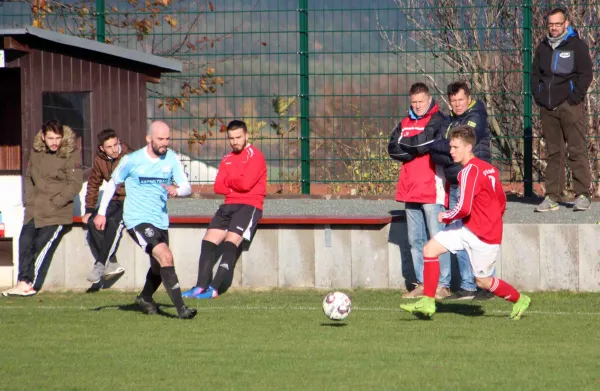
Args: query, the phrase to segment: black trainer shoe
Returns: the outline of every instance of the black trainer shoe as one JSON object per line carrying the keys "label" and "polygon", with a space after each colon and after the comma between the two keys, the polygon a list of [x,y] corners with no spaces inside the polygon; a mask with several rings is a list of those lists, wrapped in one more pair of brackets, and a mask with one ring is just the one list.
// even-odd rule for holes
{"label": "black trainer shoe", "polygon": [[444,299],[445,300],[470,300],[474,299],[476,292],[477,291],[471,291],[465,290],[461,288],[457,291],[453,293],[449,296]]}
{"label": "black trainer shoe", "polygon": [[197,314],[197,309],[193,308],[190,308],[186,306],[185,305],[179,313],[179,318],[182,319],[193,319]]}
{"label": "black trainer shoe", "polygon": [[152,299],[149,301],[140,296],[137,296],[135,302],[141,308],[142,312],[148,315],[153,315],[158,313],[158,309],[156,304]]}
{"label": "black trainer shoe", "polygon": [[475,295],[476,296],[472,299],[475,301],[483,301],[495,298],[495,295],[492,293],[488,291],[483,289],[479,289]]}

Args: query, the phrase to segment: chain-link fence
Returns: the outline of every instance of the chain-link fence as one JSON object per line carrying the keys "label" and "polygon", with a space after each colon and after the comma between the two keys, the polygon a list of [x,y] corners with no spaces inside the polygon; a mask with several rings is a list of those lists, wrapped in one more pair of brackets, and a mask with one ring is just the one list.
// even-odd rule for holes
{"label": "chain-link fence", "polygon": [[[357,0],[220,0],[202,1],[162,0],[30,0],[0,3],[0,24],[4,27],[33,25],[182,60],[185,69],[181,74],[164,76],[160,85],[148,85],[148,118],[165,120],[175,129],[173,148],[190,157],[188,172],[193,183],[209,183],[220,159],[229,149],[223,130],[228,121],[239,117],[247,122],[253,142],[263,151],[269,163],[269,181],[281,192],[392,194],[398,175],[398,165],[388,158],[386,146],[391,129],[406,113],[409,105],[407,92],[412,82],[426,81],[443,111],[449,113],[445,86],[456,79],[469,81],[475,98],[486,103],[493,140],[493,163],[501,168],[503,181],[516,192],[544,191],[545,151],[537,111],[529,90],[530,66],[533,52],[547,30],[544,16],[555,4],[548,2],[489,0],[374,0],[367,3]],[[566,4],[571,22],[590,47],[595,71],[600,64],[598,52],[600,1],[583,4]],[[599,87],[595,78],[587,97],[590,163],[597,191],[598,169]]]}

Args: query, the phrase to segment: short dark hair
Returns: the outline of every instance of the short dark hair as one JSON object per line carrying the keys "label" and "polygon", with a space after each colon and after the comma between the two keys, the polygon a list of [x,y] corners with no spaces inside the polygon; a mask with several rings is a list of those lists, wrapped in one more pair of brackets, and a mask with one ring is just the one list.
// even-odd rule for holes
{"label": "short dark hair", "polygon": [[230,130],[235,130],[240,129],[240,128],[244,130],[244,133],[247,133],[247,127],[244,121],[238,120],[233,120],[228,124],[227,128],[228,132]]}
{"label": "short dark hair", "polygon": [[62,124],[57,120],[47,120],[42,126],[42,132],[44,136],[50,131],[58,135],[63,136],[64,136],[64,128]]}
{"label": "short dark hair", "polygon": [[468,144],[471,144],[474,148],[476,141],[475,132],[473,128],[469,126],[465,125],[459,125],[454,128],[450,131],[449,138],[450,140],[455,139],[459,139]]}
{"label": "short dark hair", "polygon": [[99,145],[103,145],[105,141],[106,141],[113,138],[118,138],[117,134],[115,130],[110,128],[109,128],[102,130],[97,136],[97,138]]}
{"label": "short dark hair", "polygon": [[470,89],[467,83],[463,81],[458,81],[460,82],[454,82],[448,85],[447,90],[447,96],[450,97],[458,94],[462,89],[466,95],[469,96],[471,95]]}
{"label": "short dark hair", "polygon": [[558,7],[551,9],[547,16],[549,17],[550,16],[555,15],[561,13],[564,17],[566,21],[568,17],[567,11],[565,8],[561,7]]}
{"label": "short dark hair", "polygon": [[427,85],[421,82],[418,82],[413,84],[410,88],[409,92],[409,96],[410,96],[421,93],[430,94],[429,87],[428,89]]}

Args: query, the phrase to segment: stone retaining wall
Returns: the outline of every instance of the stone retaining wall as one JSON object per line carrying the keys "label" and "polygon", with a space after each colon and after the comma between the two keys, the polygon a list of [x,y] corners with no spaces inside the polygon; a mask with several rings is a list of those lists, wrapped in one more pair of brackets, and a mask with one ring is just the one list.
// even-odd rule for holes
{"label": "stone retaining wall", "polygon": [[[260,226],[250,248],[243,251],[236,268],[232,287],[259,288],[273,287],[288,288],[314,287],[325,288],[406,289],[402,271],[402,261],[410,262],[410,254],[406,241],[406,222],[395,222],[387,225],[365,226],[314,226],[272,225]],[[506,224],[503,245],[497,261],[497,274],[521,289],[528,291],[551,290],[600,291],[600,225],[585,224],[577,225],[534,225]],[[85,278],[94,263],[85,239],[86,231],[79,225],[75,225],[62,240],[56,252],[45,282],[44,290],[82,290],[91,287]],[[169,231],[177,271],[183,288],[191,287],[195,282],[201,241],[207,225],[172,225]],[[117,254],[118,260],[126,269],[126,273],[113,285],[111,289],[136,290],[142,289],[148,267],[148,256],[125,233]]]}

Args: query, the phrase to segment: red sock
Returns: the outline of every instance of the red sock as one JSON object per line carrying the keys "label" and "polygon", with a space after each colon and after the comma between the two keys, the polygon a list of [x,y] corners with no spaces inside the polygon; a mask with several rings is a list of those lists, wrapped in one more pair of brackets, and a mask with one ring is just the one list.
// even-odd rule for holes
{"label": "red sock", "polygon": [[437,257],[424,257],[424,296],[430,297],[434,298],[437,288],[440,275],[440,268],[439,261]]}
{"label": "red sock", "polygon": [[513,286],[502,280],[492,277],[492,284],[489,290],[491,293],[508,301],[515,303],[519,300],[520,294]]}

